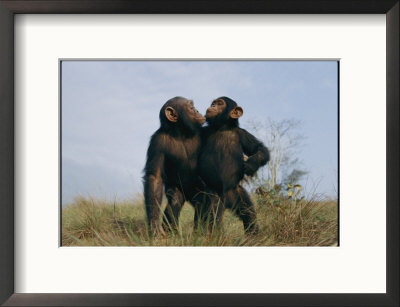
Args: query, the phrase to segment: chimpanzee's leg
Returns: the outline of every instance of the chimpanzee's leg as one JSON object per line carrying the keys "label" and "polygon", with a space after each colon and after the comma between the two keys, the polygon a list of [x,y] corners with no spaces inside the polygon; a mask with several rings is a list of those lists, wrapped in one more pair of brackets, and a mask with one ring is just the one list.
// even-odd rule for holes
{"label": "chimpanzee's leg", "polygon": [[220,225],[222,221],[223,211],[224,213],[224,208],[219,196],[216,192],[208,189],[198,194],[194,198],[192,202],[195,208],[194,227],[196,230],[200,222],[201,225],[208,225],[209,230],[212,230],[214,224]]}
{"label": "chimpanzee's leg", "polygon": [[176,187],[166,187],[166,194],[168,201],[167,205],[164,211],[163,222],[163,228],[166,230],[176,230],[179,224],[179,217],[180,213],[185,201],[184,197],[181,191]]}
{"label": "chimpanzee's leg", "polygon": [[210,197],[202,184],[200,184],[194,188],[191,192],[189,198],[190,196],[190,203],[193,205],[195,213],[194,214],[194,230],[197,230],[199,223],[199,222],[203,224],[205,223],[210,205]]}
{"label": "chimpanzee's leg", "polygon": [[195,213],[194,216],[194,229],[196,230],[198,225],[199,219],[200,221],[207,210],[207,204],[210,202],[206,200],[208,197],[205,190],[205,186],[202,181],[198,180],[195,181],[190,188],[185,190],[185,195],[187,199],[194,208]]}
{"label": "chimpanzee's leg", "polygon": [[225,210],[224,204],[222,200],[217,194],[213,194],[210,199],[210,208],[208,217],[209,221],[209,229],[212,230],[214,226],[215,225],[219,230],[222,226],[223,215]]}
{"label": "chimpanzee's leg", "polygon": [[232,211],[242,220],[246,233],[258,233],[258,226],[256,220],[256,213],[252,202],[248,194],[242,186],[238,186],[234,189],[228,190],[224,195],[225,202],[227,207],[232,208]]}

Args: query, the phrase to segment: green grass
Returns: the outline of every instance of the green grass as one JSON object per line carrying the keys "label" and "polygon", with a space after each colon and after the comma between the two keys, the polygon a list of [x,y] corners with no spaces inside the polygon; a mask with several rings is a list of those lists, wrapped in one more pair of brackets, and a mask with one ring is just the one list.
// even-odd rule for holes
{"label": "green grass", "polygon": [[222,229],[213,229],[212,232],[198,231],[193,230],[194,209],[186,203],[181,213],[179,230],[165,236],[149,237],[147,227],[143,200],[110,202],[92,198],[76,198],[74,202],[62,208],[62,246],[69,246],[336,246],[338,241],[338,230],[337,201],[296,200],[281,197],[278,205],[272,203],[267,197],[260,195],[254,195],[253,199],[255,204],[260,232],[256,235],[246,235],[243,230],[242,222],[227,209],[224,215]]}

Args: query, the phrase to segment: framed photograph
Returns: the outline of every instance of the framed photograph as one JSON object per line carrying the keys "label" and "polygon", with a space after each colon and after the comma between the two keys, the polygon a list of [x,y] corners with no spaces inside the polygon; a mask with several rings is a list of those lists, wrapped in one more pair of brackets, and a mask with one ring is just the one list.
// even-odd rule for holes
{"label": "framed photograph", "polygon": [[[244,60],[75,60],[62,59],[60,63],[61,99],[60,105],[61,173],[61,246],[316,246],[338,246],[338,140],[339,60],[294,61]],[[219,108],[217,103],[225,106],[226,112],[238,112],[238,118],[212,116],[212,110]],[[238,158],[231,153],[233,149],[226,149],[226,140],[231,133],[242,137],[231,146],[240,149]],[[153,180],[159,170],[161,184],[158,188],[159,195],[152,194],[155,188]],[[240,171],[251,164],[253,168],[244,177]],[[226,97],[217,99],[224,92],[229,92],[233,98]],[[216,144],[212,142],[221,132],[220,141]],[[214,118],[227,122],[222,127]],[[229,169],[229,176],[224,175],[224,169]],[[166,196],[163,203],[162,184]],[[181,96],[196,97],[193,101]],[[153,164],[159,159],[164,161],[158,165]],[[230,203],[221,199],[231,197]],[[220,185],[229,186],[222,191]],[[169,138],[165,145],[162,138]],[[187,101],[189,112],[184,108]],[[165,102],[162,98],[172,96]],[[189,117],[192,111],[197,116]],[[182,93],[177,98],[174,93]]]}
{"label": "framed photograph", "polygon": [[335,0],[303,2],[270,1],[233,3],[229,1],[202,3],[114,1],[0,1],[1,77],[1,200],[0,302],[7,306],[83,305],[124,306],[229,306],[348,306],[398,306],[398,225],[399,49],[399,1],[343,3]]}

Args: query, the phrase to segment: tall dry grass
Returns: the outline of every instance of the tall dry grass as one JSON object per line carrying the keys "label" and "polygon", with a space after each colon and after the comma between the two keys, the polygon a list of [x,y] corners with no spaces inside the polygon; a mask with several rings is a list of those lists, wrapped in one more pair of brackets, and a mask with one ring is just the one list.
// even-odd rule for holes
{"label": "tall dry grass", "polygon": [[179,229],[175,232],[171,231],[165,236],[150,237],[147,230],[145,210],[143,200],[129,201],[108,201],[92,198],[77,197],[74,202],[62,208],[62,246],[69,246],[336,246],[338,241],[338,203],[332,200],[298,199],[278,195],[272,196],[264,193],[252,195],[256,207],[257,219],[260,229],[259,233],[255,235],[246,235],[243,230],[242,222],[227,209],[224,215],[223,228],[214,228],[210,233],[200,228],[196,231],[193,230],[194,209],[187,203],[181,212]]}

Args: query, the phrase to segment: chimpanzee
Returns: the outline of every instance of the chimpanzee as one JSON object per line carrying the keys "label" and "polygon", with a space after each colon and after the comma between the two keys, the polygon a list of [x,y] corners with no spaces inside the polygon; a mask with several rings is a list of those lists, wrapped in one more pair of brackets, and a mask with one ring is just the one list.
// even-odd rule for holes
{"label": "chimpanzee", "polygon": [[[211,202],[207,208],[209,214],[211,214],[211,221],[216,220],[217,223],[221,223],[223,213],[225,208],[230,208],[242,220],[246,233],[254,233],[258,232],[258,227],[256,221],[256,213],[252,202],[248,194],[243,187],[239,184],[245,175],[254,175],[258,168],[266,164],[269,160],[269,152],[262,142],[258,140],[251,134],[243,129],[239,128],[238,118],[242,117],[243,109],[236,102],[227,97],[220,97],[213,101],[206,113],[206,120],[208,125],[202,128],[202,147],[199,159],[199,168],[200,176],[206,185],[208,194],[211,198]],[[249,156],[244,160],[244,155]]]}
{"label": "chimpanzee", "polygon": [[[147,153],[147,159],[144,171],[144,190],[145,204],[150,232],[154,234],[158,233],[165,234],[164,229],[176,228],[182,206],[187,199],[194,206],[201,201],[201,193],[204,189],[197,172],[197,164],[201,141],[200,136],[200,130],[206,119],[194,108],[193,101],[182,97],[176,97],[167,101],[160,110],[159,116],[161,125],[159,129],[152,135]],[[168,201],[163,220],[162,227],[160,220],[163,184]]]}

